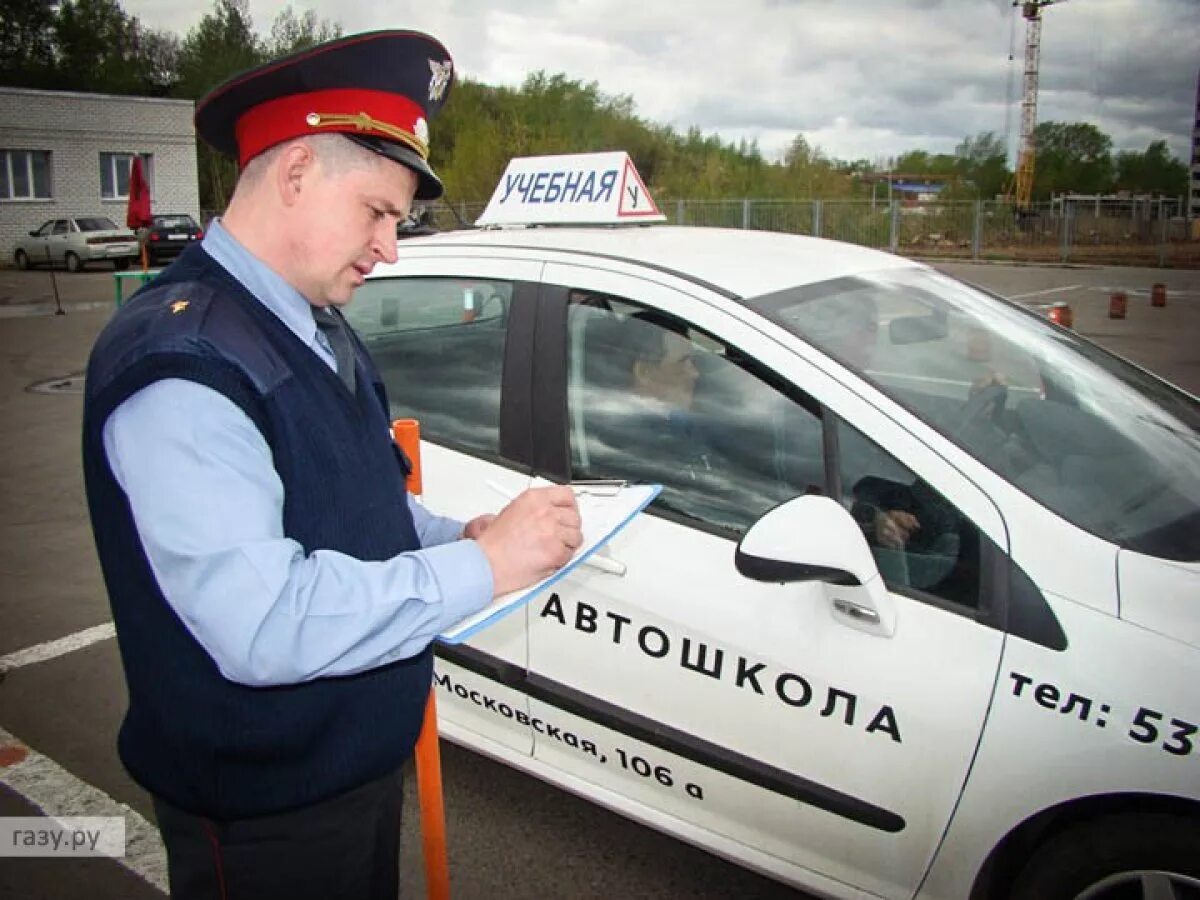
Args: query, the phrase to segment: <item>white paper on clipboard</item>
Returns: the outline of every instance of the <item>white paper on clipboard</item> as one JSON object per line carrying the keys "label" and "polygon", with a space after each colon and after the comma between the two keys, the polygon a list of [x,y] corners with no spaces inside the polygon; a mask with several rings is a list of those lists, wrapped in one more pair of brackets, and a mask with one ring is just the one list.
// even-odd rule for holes
{"label": "white paper on clipboard", "polygon": [[529,587],[497,597],[485,609],[462,620],[439,636],[440,641],[450,644],[458,644],[485,628],[493,622],[520,608],[539,593],[562,578],[596,551],[633,520],[661,492],[661,485],[628,485],[617,488],[610,492],[577,492],[576,500],[582,520],[583,543],[568,563],[548,577]]}

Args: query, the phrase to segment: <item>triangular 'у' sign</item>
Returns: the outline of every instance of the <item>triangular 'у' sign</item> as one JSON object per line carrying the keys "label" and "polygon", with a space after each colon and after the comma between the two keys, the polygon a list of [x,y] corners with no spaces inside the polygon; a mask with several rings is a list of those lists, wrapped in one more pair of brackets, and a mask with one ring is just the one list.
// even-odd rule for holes
{"label": "triangular '\u0443' sign", "polygon": [[662,215],[644,184],[631,159],[626,156],[621,182],[618,216],[628,218]]}

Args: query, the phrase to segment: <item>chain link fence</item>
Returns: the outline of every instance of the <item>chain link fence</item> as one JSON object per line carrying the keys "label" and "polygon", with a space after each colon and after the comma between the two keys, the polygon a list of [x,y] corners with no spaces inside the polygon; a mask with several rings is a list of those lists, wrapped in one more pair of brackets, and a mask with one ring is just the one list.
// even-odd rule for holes
{"label": "chain link fence", "polygon": [[[1181,200],[1159,198],[1133,200],[1067,196],[1021,210],[1005,203],[977,201],[932,203],[912,207],[897,200],[703,200],[669,199],[658,204],[672,225],[762,230],[828,238],[916,257],[1026,261],[1041,263],[1095,263],[1200,268],[1200,222],[1189,222],[1182,214]],[[428,209],[428,223],[441,232],[469,228],[483,212],[486,202],[438,202]]]}
{"label": "chain link fence", "polygon": [[[668,199],[658,205],[670,223],[684,226],[753,229],[822,237],[919,257],[1008,260],[1048,263],[1062,262],[1107,263],[1169,267],[1200,267],[1200,236],[1182,214],[1180,201],[1172,199],[1134,200],[1066,197],[1020,210],[1006,203],[977,201],[937,203],[909,206],[900,201],[844,200],[702,200]],[[486,206],[482,203],[438,203],[432,210],[433,225],[442,231],[470,227]]]}

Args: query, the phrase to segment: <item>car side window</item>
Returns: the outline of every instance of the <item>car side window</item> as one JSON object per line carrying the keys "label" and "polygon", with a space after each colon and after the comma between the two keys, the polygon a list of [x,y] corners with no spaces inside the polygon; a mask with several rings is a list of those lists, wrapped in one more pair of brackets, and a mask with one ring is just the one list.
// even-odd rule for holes
{"label": "car side window", "polygon": [[499,455],[499,423],[502,366],[513,284],[503,281],[419,277],[370,279],[356,291],[353,301],[345,310],[346,318],[367,346],[387,388],[391,416],[418,418],[424,438],[464,451],[494,457]]}
{"label": "car side window", "polygon": [[980,536],[977,527],[953,505],[891,455],[844,421],[836,420],[842,500],[861,527],[888,588],[900,592],[932,596],[959,606],[978,608],[980,591]]}
{"label": "car side window", "polygon": [[69,222],[66,220],[58,220],[54,223],[53,232],[55,235],[68,233],[70,231]]}
{"label": "car side window", "polygon": [[615,478],[663,484],[663,490],[654,507],[716,533],[736,537],[766,511],[786,499],[812,491],[820,492],[824,479],[820,418],[754,374],[736,350],[674,318],[617,297],[573,290],[568,311],[568,403],[572,478]]}

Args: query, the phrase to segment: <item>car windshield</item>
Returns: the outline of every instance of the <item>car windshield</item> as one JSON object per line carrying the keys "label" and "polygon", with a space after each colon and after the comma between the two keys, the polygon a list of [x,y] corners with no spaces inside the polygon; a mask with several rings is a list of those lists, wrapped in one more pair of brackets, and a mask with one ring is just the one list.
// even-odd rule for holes
{"label": "car windshield", "polygon": [[76,219],[77,225],[80,231],[87,232],[92,231],[117,230],[117,227],[113,221],[106,217],[85,217]]}
{"label": "car windshield", "polygon": [[184,215],[164,215],[162,216],[155,216],[153,220],[155,227],[169,229],[179,229],[183,230],[194,229],[196,226],[190,216]]}
{"label": "car windshield", "polygon": [[929,269],[904,269],[870,273],[794,288],[748,301],[751,306],[859,374],[1037,501],[1087,531],[1139,552],[1176,560],[1200,560],[1200,402],[1067,330],[1053,326],[1035,314]]}

